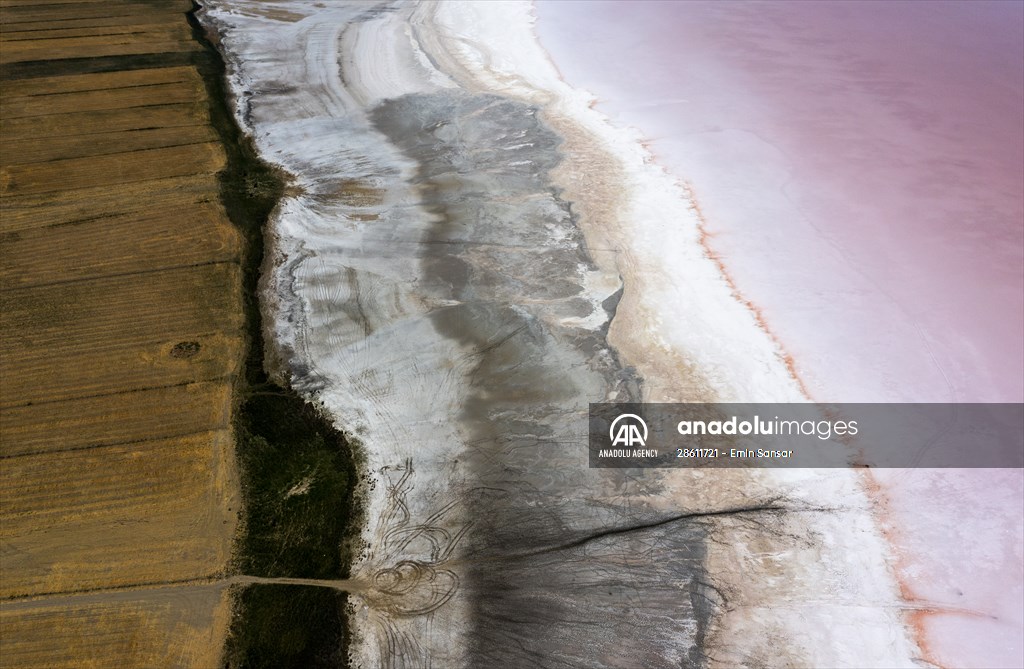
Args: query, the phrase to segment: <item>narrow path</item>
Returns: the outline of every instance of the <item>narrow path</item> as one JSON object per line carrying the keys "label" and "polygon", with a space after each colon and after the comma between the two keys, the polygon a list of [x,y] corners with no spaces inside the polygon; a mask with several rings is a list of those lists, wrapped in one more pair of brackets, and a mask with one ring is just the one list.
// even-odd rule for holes
{"label": "narrow path", "polygon": [[59,593],[21,598],[12,598],[0,601],[0,608],[6,612],[34,609],[54,608],[102,602],[124,601],[146,596],[163,594],[179,596],[202,590],[221,589],[235,585],[290,585],[328,588],[344,592],[358,592],[365,589],[365,584],[359,581],[347,579],[326,580],[282,577],[264,577],[245,575],[235,575],[222,578],[204,579],[136,585],[131,586]]}

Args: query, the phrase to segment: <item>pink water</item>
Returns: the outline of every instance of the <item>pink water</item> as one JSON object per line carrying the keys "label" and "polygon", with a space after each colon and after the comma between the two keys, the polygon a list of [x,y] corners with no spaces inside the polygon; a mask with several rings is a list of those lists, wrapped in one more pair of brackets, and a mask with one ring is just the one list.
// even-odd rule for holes
{"label": "pink water", "polygon": [[596,93],[600,109],[618,121],[642,129],[662,163],[691,185],[709,221],[715,250],[724,256],[744,295],[766,310],[771,325],[792,354],[816,399],[827,401],[1024,401],[1024,103],[1024,3],[842,3],[542,2],[537,6],[540,38],[569,82]]}
{"label": "pink water", "polygon": [[[618,0],[607,2],[538,2],[538,35],[568,82],[598,95],[598,108],[618,124],[636,126],[648,140],[658,160],[692,190],[705,215],[713,246],[743,295],[759,307],[816,401],[1024,402],[1024,2],[647,2]],[[1021,666],[1024,607],[1024,488],[1021,471],[893,472],[881,478],[880,497],[890,500],[887,519],[908,601],[927,610],[912,621],[930,660],[952,666]]]}

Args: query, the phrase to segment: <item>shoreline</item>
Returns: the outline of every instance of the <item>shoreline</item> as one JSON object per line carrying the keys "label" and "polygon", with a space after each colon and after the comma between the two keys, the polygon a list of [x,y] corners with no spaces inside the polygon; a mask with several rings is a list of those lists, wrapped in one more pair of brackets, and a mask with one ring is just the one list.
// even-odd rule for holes
{"label": "shoreline", "polygon": [[[524,481],[533,471],[515,458],[528,450],[519,434],[542,434],[571,444],[572,429],[504,424],[509,414],[536,416],[492,384],[498,370],[480,351],[516,358],[518,332],[530,332],[535,341],[570,341],[558,329],[600,326],[598,303],[614,318],[600,328],[618,371],[637,361],[644,397],[807,401],[792,363],[714,263],[699,211],[680,183],[660,167],[634,131],[613,129],[586,94],[549,75],[524,6],[424,5],[387,13],[368,6],[319,8],[297,1],[287,18],[230,0],[216,4],[234,49],[236,117],[254,132],[261,152],[292,173],[301,187],[276,212],[262,289],[269,354],[305,397],[311,397],[367,450],[367,519],[353,578],[415,578],[409,586],[433,622],[394,617],[407,603],[374,595],[359,598],[350,618],[362,634],[355,656],[372,662],[408,663],[412,657],[495,657],[485,643],[464,644],[483,630],[515,635],[515,628],[489,628],[488,591],[505,591],[474,568],[472,556],[498,559],[492,516],[509,515],[513,527],[557,489],[608,492],[596,475],[576,472],[571,461],[555,469],[572,475],[544,490],[516,491],[506,480],[495,480],[476,448],[504,442],[493,461],[515,462]],[[694,628],[678,631],[681,648],[697,637],[722,659],[788,657],[796,663],[833,664],[855,658],[867,665],[910,665],[920,654],[906,624],[907,602],[900,600],[892,550],[883,538],[877,500],[856,472],[832,471],[811,475],[798,472],[658,475],[663,494],[620,492],[636,512],[674,514],[683,509],[736,508],[735,500],[784,502],[757,534],[730,520],[703,522],[691,545],[712,548],[697,568],[725,595],[711,625],[694,610]],[[532,162],[544,189],[585,236],[549,224],[548,250],[570,239],[587,255],[575,273],[548,269],[548,283],[573,275],[586,299],[559,305],[538,287],[516,294],[529,280],[529,265],[509,267],[500,254],[520,241],[521,229],[495,213],[547,198],[503,193],[487,180],[494,169],[516,184],[516,166]],[[770,609],[788,638],[797,639],[805,615],[845,620],[829,638],[779,651],[768,641],[775,628],[749,611]],[[511,115],[499,126],[527,138],[523,144],[486,143],[501,132],[481,132],[498,106]],[[544,380],[545,370],[583,368],[562,348],[523,377]],[[569,533],[619,521],[608,510],[604,517],[567,518]],[[622,392],[581,376],[572,378],[591,397]],[[512,154],[498,169],[482,158],[528,146],[533,153]],[[506,502],[471,497],[475,489],[501,490]],[[444,536],[436,544],[396,541],[415,526],[415,540]],[[535,115],[543,123],[536,136],[518,124]],[[475,194],[499,192],[499,207]],[[417,564],[415,575],[393,565]],[[667,266],[665,247],[679,251]],[[438,586],[422,591],[428,573]],[[543,220],[535,209],[521,219]],[[570,508],[563,491],[559,512]],[[772,556],[789,556],[781,567]],[[553,145],[559,157],[542,153]]]}
{"label": "shoreline", "polygon": [[[347,666],[349,631],[343,612],[347,607],[347,594],[301,584],[302,579],[326,581],[348,578],[354,530],[360,525],[360,504],[356,498],[358,457],[350,443],[317,408],[267,368],[272,350],[265,342],[264,302],[260,294],[260,276],[266,266],[271,217],[289,188],[289,177],[261,159],[250,138],[238,124],[228,81],[228,66],[218,46],[219,36],[201,21],[202,1],[188,15],[198,40],[210,54],[210,70],[203,72],[209,95],[212,122],[221,137],[228,157],[226,168],[218,175],[224,207],[245,240],[242,256],[244,305],[247,340],[245,363],[234,390],[234,429],[244,502],[229,573],[247,584],[231,586],[232,623],[225,641],[225,666],[246,666],[253,661],[302,662],[306,666]],[[281,485],[299,498],[308,500],[301,509],[281,508]],[[294,639],[297,634],[306,639],[295,654]],[[302,477],[301,481],[288,483],[288,475]],[[278,640],[290,636],[288,647]],[[267,561],[268,551],[276,557]]]}
{"label": "shoreline", "polygon": [[[604,623],[579,631],[557,612],[585,605],[598,622],[618,603],[614,590],[584,604],[562,581],[574,558],[559,555],[558,533],[588,541],[587,534],[689,511],[765,507],[756,529],[726,514],[688,524],[657,548],[688,556],[667,576],[646,580],[645,599],[677,611],[675,627],[636,641],[653,657],[697,661],[707,652],[733,660],[790,656],[794,662],[834,665],[848,655],[875,665],[910,665],[911,647],[895,631],[896,604],[864,493],[846,471],[809,478],[798,473],[656,474],[633,488],[575,462],[571,452],[534,450],[544,443],[573,443],[577,403],[624,392],[591,375],[590,360],[574,358],[569,331],[601,322],[596,307],[627,283],[606,336],[625,359],[643,362],[644,397],[803,399],[777,351],[704,255],[693,209],[629,133],[610,130],[582,95],[547,75],[539,55],[525,66],[492,56],[485,45],[506,46],[506,54],[538,54],[529,21],[517,13],[496,20],[491,11],[520,12],[524,5],[423,5],[390,15],[356,7],[319,8],[296,2],[287,21],[261,12],[232,12],[230,1],[217,4],[233,54],[237,117],[255,131],[260,150],[297,176],[303,192],[283,202],[275,217],[275,254],[262,293],[276,313],[272,340],[298,387],[327,407],[336,423],[363,441],[372,478],[362,553],[352,577],[410,579],[403,597],[362,598],[351,619],[363,635],[355,655],[369,664],[413,665],[426,657],[453,663],[473,658],[497,661],[518,646],[580,658],[594,654],[577,646]],[[508,266],[503,256],[527,233],[524,249],[584,249],[592,261],[573,272],[547,270],[547,280],[580,280],[587,303],[538,300],[546,286],[530,287],[530,265]],[[818,646],[777,649],[767,623],[744,612],[780,607],[781,624],[795,640],[803,615],[848,616],[851,625]],[[478,567],[526,544],[554,557],[528,571],[529,560],[495,576]],[[543,636],[523,636],[516,625],[497,624],[499,608],[531,614],[541,602],[549,623]],[[532,178],[555,177],[528,199],[490,183],[492,170],[513,185],[521,183],[520,165],[533,163]],[[502,216],[512,202],[529,208],[548,201],[554,205],[518,218],[546,221],[549,239]],[[680,248],[683,275],[662,286],[658,248],[669,242]],[[498,358],[531,362],[515,393],[479,391],[514,378]],[[552,392],[547,405],[564,407],[557,423],[525,402],[537,385]],[[607,174],[610,166],[627,181],[600,192],[570,176]],[[560,210],[583,228],[586,240],[540,214]],[[625,566],[600,550],[592,558],[610,575]],[[684,319],[654,331],[661,309]],[[607,226],[584,220],[603,209],[611,212]],[[397,616],[412,600],[425,617]],[[500,114],[502,131],[485,130],[491,114]],[[771,556],[789,553],[795,557],[784,569]],[[475,196],[497,190],[496,203]],[[587,490],[594,507],[571,491]],[[520,477],[509,482],[501,463]],[[792,586],[778,586],[780,569]],[[738,360],[735,350],[757,352]]]}
{"label": "shoreline", "polygon": [[[763,17],[741,10],[730,16],[705,2],[677,12],[607,3],[589,16],[547,4],[548,36],[576,83],[611,97],[595,105],[622,125],[644,129],[659,152],[654,159],[695,181],[713,220],[711,249],[731,257],[735,277],[766,310],[816,398],[949,402],[1019,400],[1022,387],[1014,365],[1020,354],[1020,292],[997,277],[1020,275],[1020,232],[1006,234],[1020,218],[1021,195],[1007,189],[1020,169],[1020,127],[1012,128],[1008,94],[1021,89],[1010,62],[994,63],[990,83],[1004,82],[1003,89],[965,81],[960,67],[951,68],[949,81],[925,74],[920,66],[962,52],[968,62],[990,59],[999,51],[972,49],[998,14],[991,3],[959,27],[947,14],[963,14],[966,4],[950,4],[942,11],[893,11],[886,16],[907,26],[907,40],[920,49],[893,53],[891,35],[874,31],[868,12],[850,12],[849,34],[835,12],[766,7],[784,30],[762,32]],[[996,666],[1021,662],[1020,611],[1024,610],[1020,514],[1006,513],[1024,503],[1020,473],[943,470],[864,474],[864,485],[907,616],[907,625],[926,660],[940,664]],[[1004,101],[999,114],[981,107],[962,109],[948,95],[957,88]],[[587,44],[600,43],[605,54],[628,48],[629,33],[651,34],[651,42],[623,59],[604,59]],[[934,155],[993,158],[976,169],[938,170]],[[866,41],[891,58],[849,67],[837,66]],[[991,34],[1019,49],[1019,7]],[[933,96],[936,106],[916,124],[893,109],[916,109]],[[863,87],[865,69],[899,85],[888,91]],[[953,134],[942,130],[980,115],[991,121]],[[824,211],[818,202],[797,197],[818,191],[841,205]],[[830,105],[850,111],[836,114],[828,133],[818,133]],[[790,49],[793,34],[831,36]],[[977,175],[998,163],[1011,168],[985,181]],[[957,48],[935,51],[942,35],[955,36]],[[820,140],[844,160],[821,160]],[[964,578],[958,567],[976,563],[979,577]],[[925,198],[919,188],[936,180],[944,185]],[[662,66],[676,58],[691,65],[673,70]],[[891,241],[875,258],[879,234]],[[799,240],[813,228],[819,245]],[[627,67],[646,71],[645,79],[632,78]],[[955,625],[971,626],[970,643]],[[659,102],[649,108],[635,103],[648,97]],[[925,262],[933,254],[947,258],[939,264]],[[964,306],[965,295],[978,303],[976,310]],[[997,136],[1006,137],[997,149],[989,143]],[[882,147],[900,146],[897,158]],[[978,155],[973,142],[990,148]],[[676,28],[660,31],[658,21]]]}
{"label": "shoreline", "polygon": [[[862,578],[878,578],[883,583],[887,581],[886,574],[891,574],[891,563],[894,558],[890,548],[881,538],[875,512],[878,503],[870,497],[869,486],[859,482],[860,478],[856,473],[829,472],[818,479],[805,479],[801,482],[801,476],[794,473],[784,474],[772,482],[772,475],[767,475],[761,480],[737,481],[716,483],[749,491],[764,485],[768,491],[773,489],[784,495],[789,494],[807,501],[817,498],[823,508],[829,508],[834,500],[844,498],[838,491],[846,488],[845,497],[849,513],[839,514],[846,517],[846,521],[841,521],[852,540],[863,548],[862,542],[869,539],[875,544],[875,549],[867,560],[857,565],[849,565],[847,578],[856,574]],[[547,81],[542,85],[545,92],[556,90],[556,84],[565,87],[558,105],[576,106],[576,121],[581,116],[593,116],[591,133],[602,134],[599,128],[602,123],[615,128],[611,133],[630,138],[645,154],[639,161],[630,156],[634,170],[658,171],[657,178],[664,178],[672,183],[666,190],[670,192],[674,190],[684,197],[687,192],[686,185],[678,181],[663,167],[648,167],[648,160],[657,165],[648,147],[640,140],[639,135],[632,137],[636,131],[615,126],[595,108],[597,100],[588,94],[570,89],[558,71],[548,53],[544,52],[543,60],[550,65],[555,74],[554,80],[545,80],[539,69],[530,70],[532,76],[537,77],[531,83],[537,87],[536,81]],[[705,258],[715,263],[731,293],[729,297],[745,307],[753,317],[757,327],[774,342],[776,351],[775,356],[783,365],[789,377],[798,387],[798,394],[787,401],[809,401],[806,387],[796,372],[792,357],[783,351],[778,339],[765,325],[756,307],[748,300],[737,294],[736,286],[729,278],[724,267],[710,251],[706,243],[707,232],[703,229],[703,218],[696,202],[691,199],[688,207],[682,208],[684,215],[691,213],[696,217],[695,228],[696,245],[703,249]],[[500,72],[492,69],[497,59],[482,56],[478,62],[483,68],[477,72],[483,75],[485,81],[498,82],[514,81],[514,87],[505,86],[505,90],[514,89],[516,93],[532,100],[534,93],[529,89],[524,90],[524,84],[529,87],[528,81],[508,74],[514,70],[520,77],[525,73],[522,68],[515,70],[516,66],[505,61],[502,66],[508,69]],[[744,644],[725,640],[730,637],[748,637],[752,630],[749,626],[751,621],[734,620],[731,625],[722,626],[723,619],[719,617],[709,638],[712,649],[717,642],[722,645],[714,651],[717,657],[729,656],[729,645],[743,648]],[[638,290],[645,272],[636,272],[640,268],[648,268],[651,262],[657,262],[659,256],[647,254],[644,262],[627,260],[623,267],[621,254],[612,254],[624,277],[625,292],[619,306],[629,306],[630,290],[649,295],[652,289]],[[817,585],[813,581],[812,573],[820,569],[810,566],[824,559],[830,561],[843,554],[844,550],[835,546],[822,545],[818,547],[823,553],[799,567],[790,569],[791,577],[798,581],[810,577],[808,596],[817,599],[816,591],[825,587],[828,577]],[[729,574],[735,559],[723,556],[724,560],[711,569],[709,575],[712,580],[720,579],[719,586],[737,596],[745,587],[751,576],[746,571],[737,579],[731,579]],[[846,658],[860,656],[868,664],[912,666],[917,653],[912,640],[901,648],[892,648],[895,652],[884,659],[878,657],[871,659],[850,647],[849,651],[855,653]],[[797,654],[791,659],[797,663],[808,662],[819,665],[827,665],[843,661],[843,656],[835,647],[846,645],[846,641],[834,638],[830,649],[823,655],[817,654],[826,649],[808,647],[803,650],[811,654],[802,660]],[[634,349],[637,343],[635,327],[623,326],[630,334],[619,339],[619,348],[628,363],[643,360],[648,363],[660,355],[664,357],[665,351],[653,351],[649,354],[637,354]],[[645,392],[645,401],[680,401],[675,397],[662,395],[657,392],[658,378],[666,378],[665,370],[640,365],[641,375],[654,392]],[[597,246],[605,246],[605,240],[617,238],[611,231],[618,228],[620,235],[630,235],[614,222],[615,214],[604,214],[610,221],[600,226],[591,225],[588,229],[588,237],[596,233],[601,241]],[[898,616],[873,631],[867,631],[868,636],[874,634],[875,640],[880,640],[905,627]],[[587,158],[582,158],[583,167],[566,168],[567,177],[574,173],[592,175],[609,173],[609,168],[587,163]],[[804,528],[790,530],[800,534],[810,528],[812,532],[833,533],[826,529],[830,521],[809,522],[809,517]],[[507,34],[507,26],[516,22],[506,17],[502,24],[506,30],[500,37],[492,35],[490,41],[485,37],[480,38],[479,44],[502,45]],[[892,604],[882,604],[883,610],[897,604],[895,594],[884,587],[874,596],[884,602],[891,599]],[[568,198],[575,201],[577,206],[593,205],[591,193],[583,197],[574,197],[571,188],[567,188]],[[587,142],[570,147],[568,153],[573,156],[588,156]],[[460,36],[460,44],[468,44],[470,32],[464,24],[452,31]],[[756,644],[733,655],[733,660],[738,661],[748,653],[757,648]],[[622,318],[625,314],[619,311],[610,328],[614,334],[617,325],[622,325]],[[517,54],[521,55],[527,52],[522,43],[516,48],[505,45],[507,52],[510,48]],[[684,373],[683,378],[694,378],[694,367],[680,366],[676,369],[688,369],[688,374]],[[598,140],[598,145],[615,146],[617,139],[607,139],[603,142]],[[474,29],[487,25],[486,21],[479,20],[474,23]],[[572,130],[562,129],[562,137],[572,137]],[[745,389],[737,396],[749,398],[751,390]],[[871,630],[872,626],[866,617],[863,621],[865,630]],[[621,177],[607,179],[620,184],[627,181]],[[539,49],[543,50],[534,28],[533,35]],[[531,25],[535,25],[536,13],[531,10]],[[774,604],[785,606],[784,597],[776,600]],[[648,318],[641,318],[641,322],[652,322],[650,316],[652,312],[648,311]],[[619,218],[622,219],[623,204],[618,204]],[[553,105],[545,100],[545,106],[549,113]],[[604,211],[615,211],[616,207],[606,205]],[[799,633],[800,629],[798,621],[793,630],[794,634]],[[679,379],[678,373],[670,373],[669,378]],[[851,526],[856,528],[856,534],[848,533]],[[485,49],[477,45],[478,53],[485,53]],[[764,575],[778,569],[777,564]],[[621,151],[615,160],[622,161]],[[649,269],[645,269],[646,275],[653,274]],[[774,653],[781,653],[783,649],[775,649]],[[772,607],[770,594],[767,604]],[[846,551],[851,557],[857,553]],[[636,245],[622,244],[626,248]],[[472,49],[467,49],[465,53],[472,53]],[[663,208],[671,211],[671,205]],[[464,65],[468,71],[472,66]],[[819,574],[818,578],[823,578],[825,574]],[[799,592],[799,588],[794,588],[794,592]],[[611,244],[612,249],[619,245]],[[839,603],[840,608],[846,604]],[[677,306],[675,313],[680,311]]]}

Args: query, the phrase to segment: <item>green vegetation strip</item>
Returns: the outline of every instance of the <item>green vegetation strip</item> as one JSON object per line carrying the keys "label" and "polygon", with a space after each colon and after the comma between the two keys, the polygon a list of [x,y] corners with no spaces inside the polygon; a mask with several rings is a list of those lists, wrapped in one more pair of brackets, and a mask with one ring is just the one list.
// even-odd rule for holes
{"label": "green vegetation strip", "polygon": [[[247,243],[243,255],[245,311],[249,340],[244,376],[238,387],[235,425],[245,511],[235,551],[235,572],[253,576],[334,579],[347,578],[351,556],[346,546],[358,520],[353,491],[357,475],[352,447],[315,408],[290,390],[271,383],[263,367],[263,346],[257,284],[263,256],[263,227],[285,187],[280,174],[260,160],[250,139],[240,131],[229,108],[223,61],[190,13],[194,37],[205,47],[193,60],[207,85],[212,123],[220,135],[229,160],[220,176],[222,200],[230,218],[243,234]],[[301,586],[251,585],[233,589],[235,610],[224,654],[224,667],[316,668],[345,666],[348,652],[344,610],[348,596],[330,589]]]}

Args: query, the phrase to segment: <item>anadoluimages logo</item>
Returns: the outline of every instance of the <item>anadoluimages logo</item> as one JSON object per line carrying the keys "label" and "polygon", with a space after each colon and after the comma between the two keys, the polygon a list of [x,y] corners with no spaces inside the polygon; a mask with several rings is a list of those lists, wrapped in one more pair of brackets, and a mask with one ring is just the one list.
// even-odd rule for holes
{"label": "anadoluimages logo", "polygon": [[609,431],[612,446],[623,446],[627,447],[644,446],[648,435],[648,428],[645,421],[639,416],[635,414],[621,414],[611,424]]}

